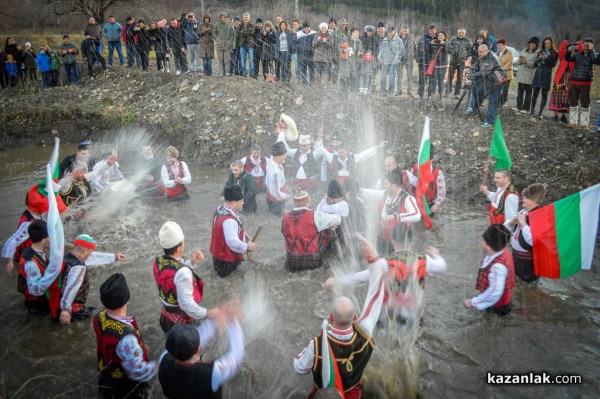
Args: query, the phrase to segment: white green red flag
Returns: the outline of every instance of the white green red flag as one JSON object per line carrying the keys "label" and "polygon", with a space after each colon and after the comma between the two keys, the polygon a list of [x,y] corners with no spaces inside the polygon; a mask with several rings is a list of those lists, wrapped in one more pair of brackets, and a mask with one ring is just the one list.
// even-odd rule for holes
{"label": "white green red flag", "polygon": [[599,217],[600,199],[600,183],[580,192],[535,210],[528,215],[533,241],[533,249],[534,271],[536,275],[554,279],[567,277],[581,270],[590,270],[596,242]]}
{"label": "white green red flag", "polygon": [[426,229],[430,229],[433,225],[429,216],[431,213],[425,194],[430,184],[431,184],[435,181],[432,171],[431,157],[430,128],[430,119],[426,116],[420,145],[418,161],[417,174],[416,197],[418,207],[425,225]]}
{"label": "white green red flag", "polygon": [[329,343],[327,336],[328,321],[325,319],[322,324],[322,340],[321,344],[322,366],[322,381],[323,387],[334,387],[344,398],[344,391],[342,382],[335,356]]}
{"label": "white green red flag", "polygon": [[[59,163],[58,159],[59,155],[60,140],[57,136],[55,139],[55,143],[54,147],[49,163],[51,170],[50,176],[54,182],[58,182],[59,174]],[[44,196],[47,196],[47,192],[46,187],[47,178],[44,178],[38,185],[38,192]]]}

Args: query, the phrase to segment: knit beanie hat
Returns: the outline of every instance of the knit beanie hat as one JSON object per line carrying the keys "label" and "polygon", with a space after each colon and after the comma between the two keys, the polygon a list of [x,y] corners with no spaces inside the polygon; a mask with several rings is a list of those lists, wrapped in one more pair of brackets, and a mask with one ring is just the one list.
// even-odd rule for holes
{"label": "knit beanie hat", "polygon": [[29,237],[33,243],[37,243],[48,237],[47,226],[47,222],[40,220],[36,220],[29,225],[27,230]]}
{"label": "knit beanie hat", "polygon": [[195,327],[187,324],[176,324],[169,330],[166,341],[166,349],[176,360],[185,361],[191,358],[197,351],[200,345],[199,333]]}
{"label": "knit beanie hat", "polygon": [[124,275],[120,273],[115,273],[108,278],[100,287],[100,298],[101,302],[106,309],[111,310],[119,309],[129,301],[130,297],[130,293],[126,279]]}
{"label": "knit beanie hat", "polygon": [[323,22],[319,24],[319,29],[328,28],[328,24],[324,22]]}
{"label": "knit beanie hat", "polygon": [[234,186],[229,186],[225,187],[224,192],[224,197],[225,201],[239,201],[243,199],[243,194],[240,186],[238,185],[232,185]]}
{"label": "knit beanie hat", "polygon": [[331,180],[328,186],[327,192],[327,196],[332,199],[336,199],[343,198],[345,195],[344,190],[338,181],[334,180]]}
{"label": "knit beanie hat", "polygon": [[94,250],[96,247],[96,242],[93,238],[86,234],[80,234],[82,235],[78,235],[74,241],[74,245],[77,246],[81,246],[90,249]]}
{"label": "knit beanie hat", "polygon": [[310,200],[310,196],[309,195],[306,191],[300,191],[302,190],[298,191],[294,194],[294,200],[295,204],[300,205],[301,205],[308,202]]}
{"label": "knit beanie hat", "polygon": [[145,20],[142,18],[141,17],[138,21],[138,23],[142,23],[145,24]]}
{"label": "knit beanie hat", "polygon": [[525,188],[522,193],[522,197],[524,197],[534,202],[539,205],[542,205],[544,201],[546,193],[546,185],[539,183],[534,183]]}
{"label": "knit beanie hat", "polygon": [[164,223],[159,232],[159,240],[160,244],[163,249],[170,249],[175,247],[184,241],[184,235],[181,228],[176,222],[169,221]]}

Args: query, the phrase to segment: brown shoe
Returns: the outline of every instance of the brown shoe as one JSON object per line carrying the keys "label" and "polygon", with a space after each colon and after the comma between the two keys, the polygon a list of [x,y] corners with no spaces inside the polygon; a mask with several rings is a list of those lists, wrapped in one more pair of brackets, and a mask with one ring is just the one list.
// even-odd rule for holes
{"label": "brown shoe", "polygon": [[570,125],[569,123],[568,128],[573,129],[577,128],[576,127],[575,125],[571,124]]}
{"label": "brown shoe", "polygon": [[585,126],[582,126],[581,129],[582,130],[587,132],[591,130],[589,128],[586,124]]}

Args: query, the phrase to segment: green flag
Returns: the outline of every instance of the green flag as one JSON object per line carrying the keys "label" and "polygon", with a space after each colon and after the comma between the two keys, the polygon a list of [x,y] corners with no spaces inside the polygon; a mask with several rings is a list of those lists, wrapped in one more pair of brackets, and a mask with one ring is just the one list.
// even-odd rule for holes
{"label": "green flag", "polygon": [[512,163],[509,152],[506,145],[504,138],[503,131],[499,116],[496,116],[495,126],[493,136],[491,142],[489,151],[489,155],[496,158],[495,170],[504,169],[511,169]]}

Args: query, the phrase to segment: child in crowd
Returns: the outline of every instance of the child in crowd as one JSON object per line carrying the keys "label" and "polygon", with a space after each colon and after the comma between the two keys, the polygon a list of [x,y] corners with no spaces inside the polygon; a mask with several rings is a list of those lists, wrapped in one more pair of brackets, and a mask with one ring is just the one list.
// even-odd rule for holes
{"label": "child in crowd", "polygon": [[16,61],[14,60],[12,55],[8,54],[6,57],[6,74],[7,72],[10,87],[14,87],[16,84],[18,76],[18,67]]}
{"label": "child in crowd", "polygon": [[38,49],[38,54],[36,57],[36,63],[39,70],[42,76],[42,87],[45,89],[52,87],[52,67],[50,57],[47,53],[45,46]]}
{"label": "child in crowd", "polygon": [[359,59],[359,71],[358,75],[359,81],[359,93],[367,96],[371,81],[373,75],[373,71],[374,65],[372,52],[371,50],[367,50],[362,58]]}

